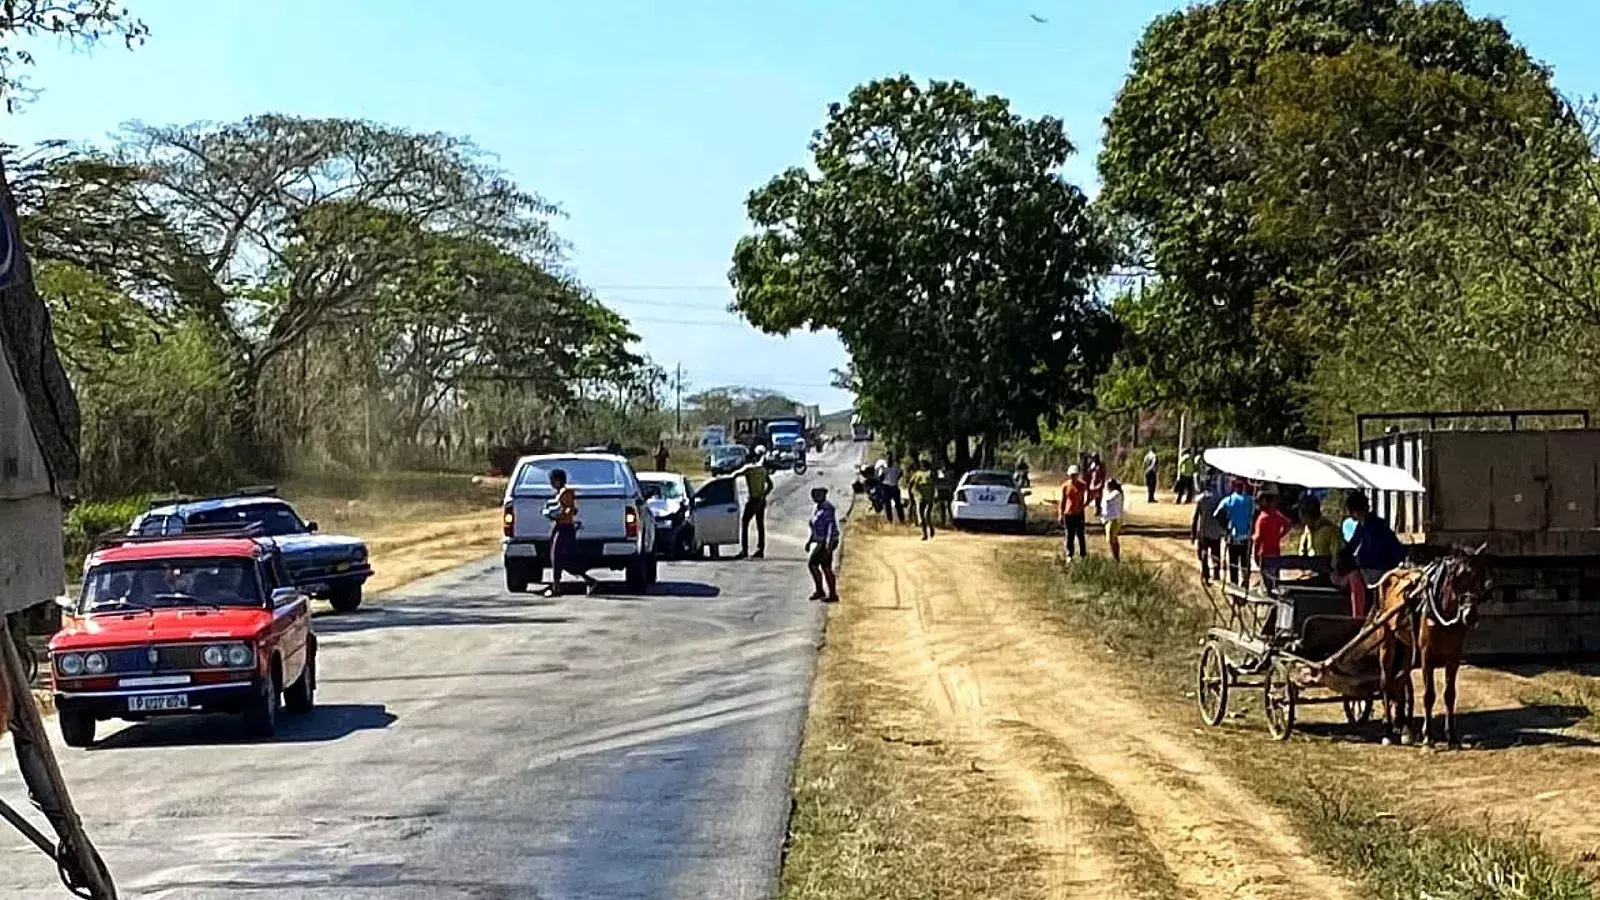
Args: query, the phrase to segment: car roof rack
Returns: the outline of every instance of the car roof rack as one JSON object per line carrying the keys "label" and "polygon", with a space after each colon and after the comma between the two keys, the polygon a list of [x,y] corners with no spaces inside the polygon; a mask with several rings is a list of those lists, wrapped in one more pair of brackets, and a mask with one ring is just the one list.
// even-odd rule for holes
{"label": "car roof rack", "polygon": [[150,500],[147,508],[152,509],[163,506],[187,504],[238,498],[265,497],[276,497],[279,489],[274,485],[258,485],[241,487],[226,493],[209,496],[197,496],[181,495],[159,498]]}
{"label": "car roof rack", "polygon": [[250,539],[263,537],[260,523],[251,523],[243,527],[230,524],[188,526],[182,533],[158,535],[130,535],[121,530],[112,530],[104,532],[97,537],[93,549],[98,550],[113,546],[135,544],[235,538]]}

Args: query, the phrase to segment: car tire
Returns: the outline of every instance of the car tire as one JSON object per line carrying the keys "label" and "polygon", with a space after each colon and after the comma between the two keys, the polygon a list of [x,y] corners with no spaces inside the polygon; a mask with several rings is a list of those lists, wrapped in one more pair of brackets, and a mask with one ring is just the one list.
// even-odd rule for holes
{"label": "car tire", "polygon": [[93,714],[76,710],[59,710],[58,714],[59,726],[63,741],[67,746],[75,748],[86,748],[92,746],[96,738],[97,720]]}
{"label": "car tire", "polygon": [[649,585],[647,567],[648,561],[643,557],[628,561],[625,570],[625,586],[631,592],[640,593],[646,590]]}
{"label": "car tire", "polygon": [[358,609],[362,601],[362,586],[358,584],[337,588],[331,591],[328,598],[333,610],[340,613],[350,613]]}
{"label": "car tire", "polygon": [[706,545],[705,549],[708,555],[711,560],[718,560],[721,556],[720,545],[713,544],[709,545]]}
{"label": "car tire", "polygon": [[696,537],[692,527],[684,530],[678,541],[676,552],[679,557],[685,559],[697,558],[700,554],[700,550],[696,542]]}
{"label": "car tire", "polygon": [[507,561],[504,568],[506,590],[512,593],[524,593],[528,588],[531,580],[529,576],[530,574],[524,566],[518,563]]}
{"label": "car tire", "polygon": [[243,714],[245,729],[250,736],[257,738],[271,738],[276,734],[279,715],[282,705],[282,694],[277,675],[275,671],[262,684],[260,691]]}
{"label": "car tire", "polygon": [[287,712],[297,715],[309,713],[313,709],[315,701],[317,653],[314,644],[308,651],[307,664],[300,678],[284,692],[284,706]]}

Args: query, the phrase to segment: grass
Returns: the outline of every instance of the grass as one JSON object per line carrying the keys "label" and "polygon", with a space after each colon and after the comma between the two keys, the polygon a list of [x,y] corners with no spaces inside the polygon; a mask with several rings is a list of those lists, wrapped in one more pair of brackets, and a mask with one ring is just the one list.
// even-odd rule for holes
{"label": "grass", "polygon": [[[975,900],[994,897],[1027,898],[1042,896],[1037,851],[1031,844],[1031,825],[1013,813],[1009,789],[960,747],[937,740],[921,701],[890,685],[891,673],[877,671],[867,654],[870,644],[857,626],[866,613],[847,604],[833,610],[810,709],[806,737],[795,772],[794,801],[780,891],[782,900]],[[847,527],[857,530],[868,523],[857,517]],[[843,571],[848,592],[851,568]]]}
{"label": "grass", "polygon": [[[1593,897],[1588,877],[1577,868],[1558,861],[1530,830],[1485,824],[1475,829],[1448,827],[1387,815],[1369,785],[1331,757],[1333,749],[1313,743],[1274,744],[1263,735],[1239,735],[1236,741],[1218,740],[1218,749],[1236,758],[1230,769],[1250,787],[1288,812],[1312,849],[1349,878],[1364,882],[1376,896],[1388,900],[1569,900]],[[1183,587],[1160,568],[1132,559],[1120,564],[1095,556],[1066,565],[1044,553],[1019,547],[1003,566],[1027,593],[1060,617],[1068,628],[1100,639],[1119,654],[1137,660],[1146,686],[1169,707],[1188,690],[1197,644],[1210,618],[1182,595]]]}

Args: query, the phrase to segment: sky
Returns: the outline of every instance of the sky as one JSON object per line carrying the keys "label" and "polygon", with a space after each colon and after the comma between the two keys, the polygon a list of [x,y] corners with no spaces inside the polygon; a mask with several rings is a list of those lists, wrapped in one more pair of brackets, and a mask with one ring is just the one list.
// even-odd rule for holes
{"label": "sky", "polygon": [[[128,120],[164,124],[233,120],[260,112],[359,118],[470,137],[520,183],[561,207],[572,271],[632,321],[646,351],[671,373],[681,364],[685,392],[732,383],[770,388],[831,411],[849,406],[850,396],[831,387],[830,371],[845,363],[845,351],[833,335],[762,336],[725,310],[732,297],[726,278],[732,246],[747,230],[742,203],[749,192],[788,166],[805,164],[809,135],[822,123],[827,105],[864,80],[905,73],[921,78],[953,78],[1010,99],[1017,113],[1061,117],[1080,151],[1065,174],[1092,192],[1101,124],[1125,75],[1133,46],[1151,18],[1184,4],[1159,0],[724,0],[479,0],[454,4],[422,0],[126,0],[152,31],[147,43],[131,53],[112,43],[89,51],[57,46],[41,47],[31,83],[42,95],[5,123],[5,141],[22,144],[44,139],[103,140]],[[1555,69],[1558,88],[1571,95],[1600,94],[1600,56],[1592,53],[1600,9],[1593,0],[1469,0],[1472,13],[1503,18],[1519,41]]]}

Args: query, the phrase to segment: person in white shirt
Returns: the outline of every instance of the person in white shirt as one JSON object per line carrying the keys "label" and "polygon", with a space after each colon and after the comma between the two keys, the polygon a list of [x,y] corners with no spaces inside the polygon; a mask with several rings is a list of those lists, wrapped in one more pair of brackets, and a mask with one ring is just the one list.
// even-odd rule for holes
{"label": "person in white shirt", "polygon": [[1121,484],[1115,478],[1107,481],[1100,515],[1111,555],[1114,560],[1120,560],[1120,531],[1122,526],[1124,506],[1124,496]]}
{"label": "person in white shirt", "polygon": [[891,457],[880,472],[880,483],[883,489],[885,498],[884,511],[887,521],[904,523],[906,519],[903,498],[900,488],[902,470],[897,461]]}
{"label": "person in white shirt", "polygon": [[1147,451],[1144,460],[1144,476],[1148,494],[1148,503],[1153,504],[1157,503],[1158,459],[1156,452],[1153,447]]}

